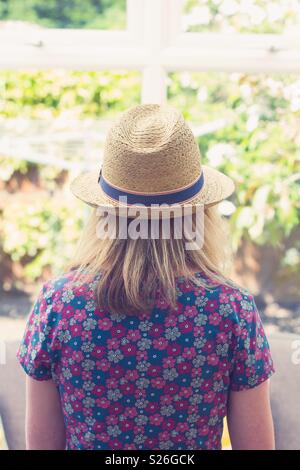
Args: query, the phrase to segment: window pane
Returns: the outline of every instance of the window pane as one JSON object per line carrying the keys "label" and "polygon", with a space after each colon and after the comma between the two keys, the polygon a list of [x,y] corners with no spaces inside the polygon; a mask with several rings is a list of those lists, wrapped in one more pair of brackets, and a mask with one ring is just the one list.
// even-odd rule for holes
{"label": "window pane", "polygon": [[269,33],[298,32],[300,21],[300,0],[211,0],[184,0],[184,12],[182,22],[183,31],[196,32],[240,32]]}
{"label": "window pane", "polygon": [[140,72],[91,72],[56,70],[46,71],[8,71],[0,72],[0,95],[3,99],[0,103],[0,154],[7,157],[14,157],[36,162],[58,165],[67,169],[75,163],[91,166],[95,163],[99,163],[106,129],[115,115],[140,101]]}
{"label": "window pane", "polygon": [[0,28],[8,25],[7,22],[18,21],[18,29],[22,26],[21,22],[26,26],[33,24],[48,28],[116,29],[126,29],[126,0],[33,0],[0,0]]}
{"label": "window pane", "polygon": [[[236,192],[232,199],[236,207],[234,214],[234,230],[233,235],[236,243],[243,234],[258,243],[281,243],[299,223],[300,156],[300,77],[289,75],[250,75],[238,73],[227,74],[223,73],[172,73],[169,77],[169,85],[168,92],[169,102],[183,111],[185,118],[193,122],[204,162],[225,172],[235,180]],[[293,250],[298,253],[300,260],[300,244]]]}

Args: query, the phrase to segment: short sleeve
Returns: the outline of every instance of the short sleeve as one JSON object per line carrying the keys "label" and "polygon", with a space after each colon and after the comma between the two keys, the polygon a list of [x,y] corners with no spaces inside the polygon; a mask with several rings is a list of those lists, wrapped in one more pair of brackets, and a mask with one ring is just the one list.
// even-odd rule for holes
{"label": "short sleeve", "polygon": [[237,321],[234,336],[234,345],[230,389],[234,391],[239,391],[256,387],[268,379],[275,371],[269,345],[260,316],[255,303],[253,296],[247,293],[242,293],[237,314]]}
{"label": "short sleeve", "polygon": [[25,329],[24,335],[17,352],[17,359],[26,373],[33,378],[37,380],[48,380],[52,378],[51,368],[50,349],[51,335],[52,333],[49,320],[52,307],[51,296],[51,289],[45,284],[41,290],[35,303],[29,315]]}

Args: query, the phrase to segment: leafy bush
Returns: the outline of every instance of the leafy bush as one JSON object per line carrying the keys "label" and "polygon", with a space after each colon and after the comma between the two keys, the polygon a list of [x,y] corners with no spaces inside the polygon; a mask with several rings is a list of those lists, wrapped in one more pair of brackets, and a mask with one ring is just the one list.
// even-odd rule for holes
{"label": "leafy bush", "polygon": [[[223,120],[224,123],[219,130],[199,137],[199,145],[205,162],[232,176],[236,184],[236,193],[232,200],[236,204],[236,209],[232,216],[234,242],[237,247],[242,237],[249,237],[254,243],[278,245],[283,242],[299,224],[300,216],[299,192],[300,186],[300,77],[275,76],[249,76],[242,74],[192,73],[170,74],[169,93],[170,102],[184,110],[185,117],[200,124],[205,124],[212,120]],[[298,251],[300,246],[295,247]]]}
{"label": "leafy bush", "polygon": [[19,20],[32,23],[36,23],[44,27],[57,28],[77,28],[124,29],[126,25],[126,0],[60,0],[0,0],[0,20]]}

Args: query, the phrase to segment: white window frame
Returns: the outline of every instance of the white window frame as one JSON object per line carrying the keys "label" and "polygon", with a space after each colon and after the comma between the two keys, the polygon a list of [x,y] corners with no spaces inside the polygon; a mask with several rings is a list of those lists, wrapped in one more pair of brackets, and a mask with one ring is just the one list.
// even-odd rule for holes
{"label": "white window frame", "polygon": [[166,100],[167,90],[167,73],[174,71],[209,71],[259,73],[300,73],[300,34],[253,34],[193,33],[181,31],[181,19],[183,0],[127,0],[127,29],[123,31],[111,31],[29,28],[24,40],[24,29],[19,32],[10,28],[0,30],[0,69],[36,69],[58,68],[82,70],[126,69],[140,70],[142,74],[142,88],[141,99],[142,103],[162,103]]}

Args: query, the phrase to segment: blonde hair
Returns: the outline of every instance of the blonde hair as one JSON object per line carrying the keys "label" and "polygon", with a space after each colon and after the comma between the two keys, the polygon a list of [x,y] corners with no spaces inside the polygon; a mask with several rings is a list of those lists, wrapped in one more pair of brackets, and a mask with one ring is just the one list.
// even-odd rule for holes
{"label": "blonde hair", "polygon": [[[148,311],[153,307],[157,294],[172,307],[176,307],[176,278],[183,277],[197,285],[206,287],[227,282],[226,274],[230,266],[231,257],[229,248],[227,227],[216,206],[207,206],[204,211],[204,242],[201,249],[193,250],[186,250],[186,244],[187,240],[184,235],[181,239],[174,237],[174,227],[172,223],[169,239],[159,238],[135,239],[129,238],[123,239],[98,238],[97,233],[97,226],[99,219],[96,209],[94,209],[83,232],[74,257],[68,268],[77,270],[76,276],[77,280],[83,274],[99,275],[96,292],[99,306],[108,309],[113,313],[120,313],[135,314]],[[200,271],[204,276],[194,276]],[[193,226],[196,220],[193,216]],[[118,216],[116,220],[118,225]]]}

